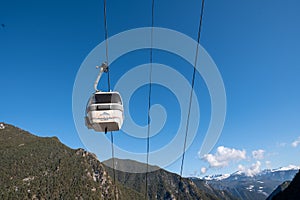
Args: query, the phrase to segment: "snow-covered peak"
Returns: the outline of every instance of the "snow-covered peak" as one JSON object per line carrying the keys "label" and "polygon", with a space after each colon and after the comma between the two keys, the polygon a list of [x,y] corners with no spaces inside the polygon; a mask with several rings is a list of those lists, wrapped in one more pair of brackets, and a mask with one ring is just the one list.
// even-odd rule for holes
{"label": "snow-covered peak", "polygon": [[237,171],[233,173],[231,174],[233,175],[244,175],[246,174],[242,171]]}
{"label": "snow-covered peak", "polygon": [[289,165],[285,167],[279,167],[281,168],[271,170],[271,172],[285,171],[294,170],[299,170],[300,168],[300,166],[290,165]]}
{"label": "snow-covered peak", "polygon": [[300,170],[300,166],[290,165],[289,165],[285,167],[281,167],[277,169],[267,169],[263,170],[260,172],[252,176],[240,170],[235,172],[231,174],[225,174],[209,175],[202,178],[203,180],[210,181],[215,180],[213,181],[218,181],[230,178],[238,179],[242,177],[253,177],[264,176],[277,172],[284,172],[292,170]]}
{"label": "snow-covered peak", "polygon": [[229,175],[231,174],[221,174],[217,175],[211,175],[203,177],[204,180],[223,180],[231,176]]}

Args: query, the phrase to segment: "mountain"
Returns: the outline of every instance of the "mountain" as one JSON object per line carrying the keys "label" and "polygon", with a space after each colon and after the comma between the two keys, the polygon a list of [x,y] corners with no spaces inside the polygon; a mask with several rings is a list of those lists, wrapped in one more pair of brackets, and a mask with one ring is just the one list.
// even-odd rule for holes
{"label": "mountain", "polygon": [[268,200],[287,200],[285,199],[292,200],[296,200],[300,199],[300,171],[299,171],[291,182],[281,184],[268,198]]}
{"label": "mountain", "polygon": [[[292,180],[300,167],[290,166],[289,167],[285,167],[277,169],[269,170],[271,169],[265,170],[253,176],[249,176],[242,172],[238,171],[232,174],[219,175],[207,176],[201,179],[200,180],[205,182],[212,187],[217,190],[222,190],[226,191],[237,198],[241,199],[250,200],[263,200],[267,198],[274,190],[277,186],[281,184],[282,182]],[[193,178],[194,182],[198,180]]]}
{"label": "mountain", "polygon": [[[145,164],[134,161],[128,160],[115,159],[116,171],[116,183],[114,184],[112,180],[113,170],[101,163],[93,153],[88,152],[83,149],[71,149],[60,142],[58,138],[54,137],[38,137],[33,135],[28,132],[8,124],[0,123],[0,166],[1,170],[0,175],[0,199],[102,199],[135,200],[144,199],[145,187],[145,173],[128,173],[118,170],[128,168],[136,170],[146,168]],[[206,200],[223,199],[235,199],[228,192],[216,190],[203,182],[199,182],[195,183],[191,180],[187,178],[182,178],[180,183],[180,176],[154,166],[149,166],[150,169],[157,170],[148,173],[148,199],[159,199],[163,200],[174,199],[202,199]],[[111,159],[105,162],[112,162]]]}
{"label": "mountain", "polygon": [[[212,188],[208,185],[203,182],[197,182],[197,184],[188,178],[182,178],[182,179],[180,184],[180,176],[162,169],[160,169],[156,166],[149,166],[150,169],[159,169],[148,173],[148,195],[149,199],[204,199],[236,199],[228,193],[223,191],[216,190]],[[134,170],[140,171],[144,170],[147,166],[145,164],[130,160],[125,160],[115,159],[115,167],[120,170],[116,170],[116,178],[118,182],[135,191],[139,193],[145,193],[145,173],[128,173],[123,170],[128,171],[128,167],[136,169]],[[112,176],[113,172],[112,168],[106,167],[109,174]],[[106,161],[106,163],[112,164],[112,160]],[[121,168],[123,171],[120,171]]]}
{"label": "mountain", "polygon": [[[142,173],[146,171],[147,165],[144,163],[143,163],[128,159],[121,159],[115,158],[114,161],[115,161],[115,165],[114,165],[116,170],[120,171],[129,172]],[[148,171],[155,171],[161,169],[157,166],[148,165]],[[112,166],[112,163],[113,159],[110,159],[103,162],[106,166]]]}
{"label": "mountain", "polygon": [[275,196],[284,190],[288,187],[291,181],[285,181],[285,182],[278,186],[269,196],[266,200],[272,200],[274,196]]}
{"label": "mountain", "polygon": [[121,199],[140,199],[141,195],[130,189],[118,184],[114,193],[114,186],[110,177],[102,164],[97,159],[95,155],[82,149],[71,149],[59,142],[58,138],[54,137],[48,138],[44,138],[38,137],[11,125],[1,123],[0,134],[0,193],[0,199],[114,199],[115,195]]}

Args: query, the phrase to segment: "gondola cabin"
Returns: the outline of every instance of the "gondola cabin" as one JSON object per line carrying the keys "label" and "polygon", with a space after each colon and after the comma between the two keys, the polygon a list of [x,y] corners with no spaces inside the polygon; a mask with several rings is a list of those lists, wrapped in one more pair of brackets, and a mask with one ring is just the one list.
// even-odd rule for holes
{"label": "gondola cabin", "polygon": [[88,102],[86,109],[85,123],[88,129],[93,129],[98,132],[103,132],[116,131],[120,130],[123,123],[123,105],[121,97],[119,93],[114,91],[112,92],[105,92],[97,91],[92,94]]}

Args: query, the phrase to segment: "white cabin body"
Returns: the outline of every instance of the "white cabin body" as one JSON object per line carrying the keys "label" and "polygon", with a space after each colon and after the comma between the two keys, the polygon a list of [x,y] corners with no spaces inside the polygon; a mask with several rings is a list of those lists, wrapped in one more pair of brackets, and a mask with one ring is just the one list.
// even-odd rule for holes
{"label": "white cabin body", "polygon": [[98,132],[102,132],[117,131],[121,129],[123,122],[124,117],[123,112],[123,106],[121,97],[118,92],[104,92],[98,91],[93,93],[89,100],[86,108],[86,112],[85,123],[88,129],[93,129]]}

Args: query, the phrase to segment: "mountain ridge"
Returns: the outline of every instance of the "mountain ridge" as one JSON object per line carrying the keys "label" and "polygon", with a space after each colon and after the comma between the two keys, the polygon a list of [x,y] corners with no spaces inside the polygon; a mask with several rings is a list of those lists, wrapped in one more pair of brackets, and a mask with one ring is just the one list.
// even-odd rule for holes
{"label": "mountain ridge", "polygon": [[[180,176],[174,173],[167,171],[163,169],[159,169],[148,173],[148,197],[151,199],[202,199],[222,199],[226,200],[233,199],[231,200],[237,199],[225,191],[220,190],[216,190],[207,185],[203,182],[195,184],[193,181],[188,178],[180,178]],[[145,173],[130,173],[122,171],[116,170],[116,179],[121,183],[141,193],[145,193]],[[112,175],[113,171],[110,167],[106,166],[107,171]],[[124,161],[117,158],[115,162],[128,162],[128,160]],[[146,164],[139,163],[142,167]],[[130,161],[132,162],[137,163],[136,161]]]}
{"label": "mountain ridge", "polygon": [[204,181],[212,187],[218,190],[224,190],[228,192],[234,196],[240,199],[247,200],[264,200],[281,184],[285,181],[289,181],[293,179],[295,175],[299,170],[298,167],[292,166],[284,167],[274,169],[268,169],[264,170],[257,174],[253,176],[248,176],[247,174],[240,171],[235,172],[229,175],[229,174],[225,175],[221,174],[217,175],[209,176],[197,179],[198,178],[192,178],[193,181],[196,182],[200,180]]}
{"label": "mountain ridge", "polygon": [[[144,199],[145,187],[145,174],[141,173],[128,173],[121,170],[129,167],[129,171],[145,168],[146,164],[131,160],[124,160],[115,158],[116,174],[116,184],[112,182],[113,171],[110,167],[112,160],[100,162],[95,154],[88,152],[82,148],[76,149],[72,149],[61,143],[57,137],[39,137],[12,125],[0,123],[0,157],[1,161],[0,166],[2,170],[0,176],[0,199],[47,199],[51,198],[64,199],[126,199]],[[236,172],[229,175],[217,175],[209,180],[194,178],[182,178],[178,175],[167,171],[156,166],[149,166],[153,171],[148,173],[148,193],[147,195],[149,199],[205,199],[209,200],[214,199],[222,199],[227,200],[242,199],[257,200],[264,199],[279,185],[284,181],[281,180],[294,176],[296,169],[292,166],[269,170],[264,170],[260,174],[253,177],[246,176],[239,172]]]}
{"label": "mountain ridge", "polygon": [[88,152],[82,149],[72,149],[60,142],[57,137],[39,137],[12,125],[1,123],[5,126],[0,129],[0,166],[1,170],[0,179],[0,199],[91,199],[114,199],[115,196],[119,199],[129,199],[142,197],[140,195],[129,189],[121,185],[117,185],[114,193],[114,186],[103,165],[97,159],[94,154]]}
{"label": "mountain ridge", "polygon": [[[97,158],[95,154],[88,152],[81,148],[77,149],[71,149],[59,141],[57,137],[39,137],[12,125],[2,123],[0,130],[0,167],[2,170],[0,173],[0,199],[106,199],[144,199],[144,195],[145,183],[144,174],[140,173],[133,174],[116,170],[116,183],[114,184],[112,180],[112,169],[104,165]],[[190,180],[186,178],[181,179],[179,175],[161,169],[148,173],[148,193],[147,195],[149,199],[177,199],[178,197],[182,199],[199,199],[210,200],[223,198],[224,199],[235,199],[225,192],[215,190],[201,183],[202,190]],[[128,165],[129,160],[125,160],[123,166]],[[136,164],[144,166],[144,163],[138,164],[135,160],[134,168]],[[121,160],[116,159],[120,164]],[[156,168],[156,166],[149,166]]]}
{"label": "mountain ridge", "polygon": [[[261,176],[268,173],[281,172],[292,171],[296,171],[300,170],[300,166],[290,165],[289,165],[285,167],[281,167],[273,169],[265,169],[258,173],[253,176],[249,175],[248,176],[245,172],[239,171],[234,172],[230,174],[223,174],[209,175],[202,177],[199,178],[208,181],[213,180],[223,180],[229,178],[233,176],[240,175],[248,177]],[[199,177],[192,177],[194,178],[198,178]]]}

